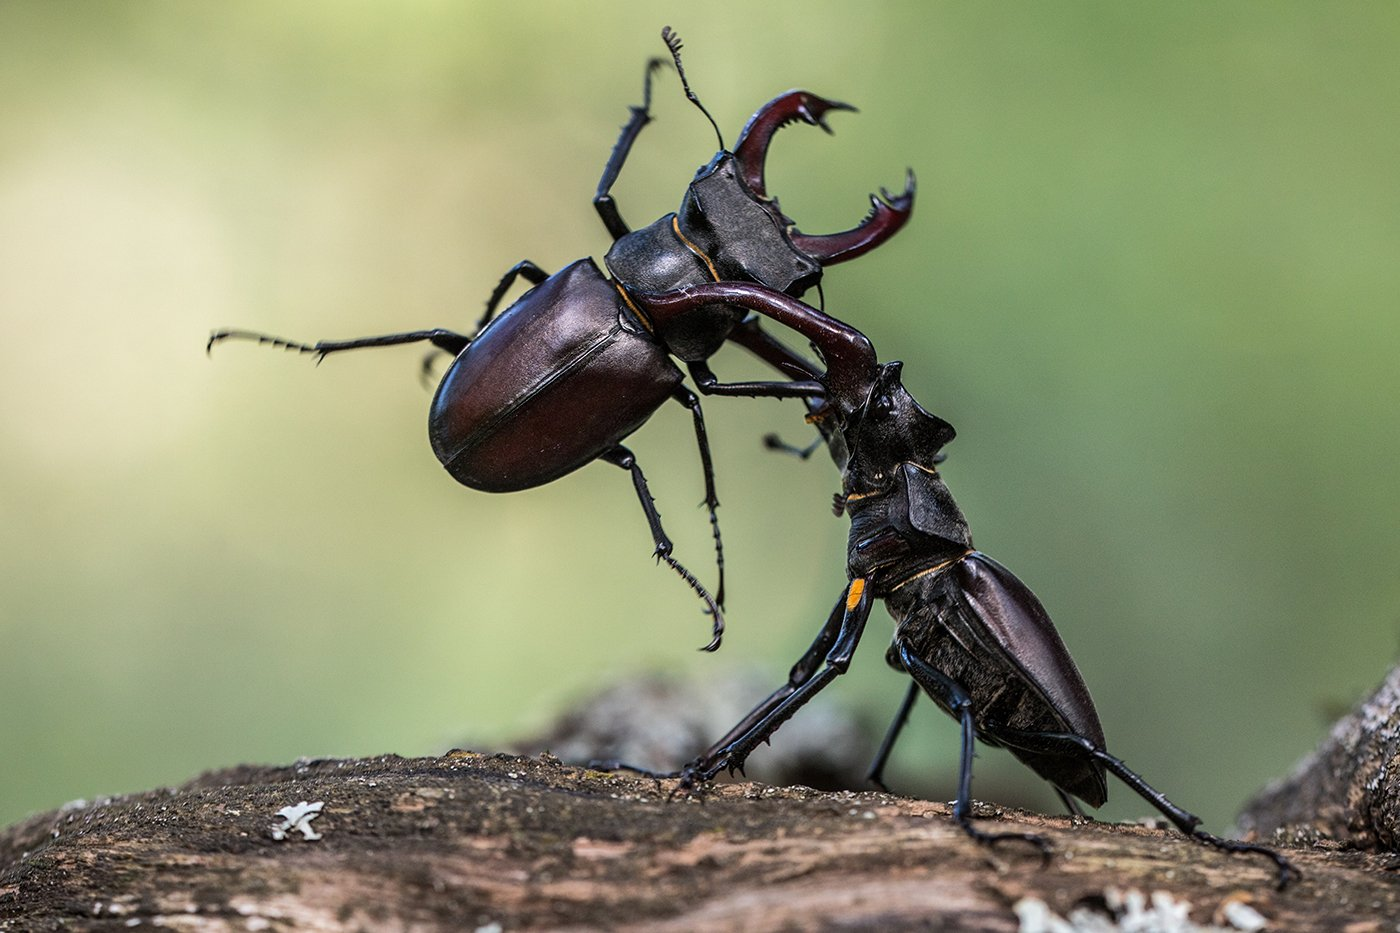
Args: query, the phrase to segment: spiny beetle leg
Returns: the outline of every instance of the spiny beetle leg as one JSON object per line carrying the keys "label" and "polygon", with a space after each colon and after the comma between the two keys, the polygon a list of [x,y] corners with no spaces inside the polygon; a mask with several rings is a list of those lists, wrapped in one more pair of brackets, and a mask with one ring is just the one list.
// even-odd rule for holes
{"label": "spiny beetle leg", "polygon": [[900,734],[907,723],[914,704],[920,694],[920,685],[916,682],[911,682],[904,698],[880,745],[878,750],[867,771],[866,779],[882,791],[887,793],[891,791],[885,784],[883,778],[884,769]]}
{"label": "spiny beetle leg", "polygon": [[548,278],[550,274],[530,260],[522,260],[510,268],[503,276],[491,293],[487,301],[484,313],[477,326],[478,333],[487,326],[493,318],[505,294],[518,277],[525,279],[533,285],[539,285]]}
{"label": "spiny beetle leg", "polygon": [[229,339],[249,340],[306,354],[315,354],[319,360],[332,353],[346,350],[390,346],[419,342],[429,342],[439,349],[456,356],[470,344],[471,338],[443,329],[417,331],[340,341],[321,341],[314,344],[305,344],[257,332],[235,329],[228,329],[212,332],[206,347],[208,353],[216,343]]}
{"label": "spiny beetle leg", "polygon": [[[476,327],[477,337],[493,319],[506,292],[518,277],[524,278],[533,285],[538,285],[548,278],[549,274],[530,260],[522,260],[508,270],[495,287],[488,298],[483,315],[479,320]],[[434,350],[429,352],[422,358],[421,379],[426,387],[432,386],[433,366],[439,351]]]}
{"label": "spiny beetle leg", "polygon": [[[722,770],[741,771],[749,755],[801,707],[838,676],[846,672],[861,637],[873,603],[871,592],[864,579],[857,578],[850,583],[812,645],[792,669],[788,685],[777,690],[708,751],[682,769],[680,789],[691,790],[710,780]],[[823,665],[816,669],[819,657]]]}
{"label": "spiny beetle leg", "polygon": [[702,504],[707,508],[715,542],[718,582],[715,594],[715,603],[723,610],[725,598],[724,556],[717,510],[720,504],[716,492],[712,458],[699,398],[683,386],[678,386],[673,393],[673,398],[691,411],[700,456],[705,487],[705,497]]}
{"label": "spiny beetle leg", "polygon": [[706,605],[706,613],[713,618],[712,641],[701,650],[714,651],[719,647],[724,629],[723,613],[716,601],[692,573],[671,556],[673,545],[663,528],[646,480],[632,452],[622,445],[617,445],[599,455],[601,459],[614,464],[630,472],[639,501],[644,511],[655,545],[654,555],[659,562],[663,562],[673,569],[702,600]]}
{"label": "spiny beetle leg", "polygon": [[651,97],[652,74],[666,63],[662,58],[651,58],[645,67],[643,101],[640,106],[633,105],[629,109],[630,115],[610,156],[599,183],[593,202],[596,210],[610,235],[616,240],[630,233],[630,229],[623,219],[611,194],[611,187],[615,183],[637,137],[644,126],[651,121],[649,110]]}
{"label": "spiny beetle leg", "polygon": [[1265,846],[1220,837],[1199,828],[1200,818],[1175,804],[1122,761],[1083,736],[1064,733],[1031,733],[1007,729],[997,733],[998,740],[1009,746],[1038,751],[1091,757],[1100,762],[1111,773],[1160,812],[1183,833],[1202,843],[1230,853],[1257,853],[1272,859],[1277,869],[1277,889],[1282,890],[1301,874],[1285,856]]}

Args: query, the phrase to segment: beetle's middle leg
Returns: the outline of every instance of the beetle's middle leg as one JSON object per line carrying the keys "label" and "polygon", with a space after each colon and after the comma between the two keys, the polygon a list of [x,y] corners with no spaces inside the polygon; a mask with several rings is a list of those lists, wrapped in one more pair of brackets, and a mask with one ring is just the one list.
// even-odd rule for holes
{"label": "beetle's middle leg", "polygon": [[505,273],[488,298],[483,316],[477,324],[477,334],[488,325],[493,318],[506,292],[518,277],[524,278],[533,285],[539,285],[548,278],[549,274],[527,258],[517,263]]}
{"label": "beetle's middle leg", "polygon": [[713,651],[719,647],[724,629],[723,612],[714,599],[693,574],[670,555],[674,546],[662,527],[659,515],[645,478],[632,452],[621,444],[615,446],[599,454],[599,458],[629,471],[654,541],[656,559],[669,565],[705,603],[709,614],[713,616],[712,641],[702,650]]}
{"label": "beetle's middle leg", "polygon": [[960,684],[929,664],[911,650],[904,642],[897,639],[895,644],[901,663],[916,683],[948,709],[960,721],[962,736],[958,793],[953,808],[953,818],[968,836],[981,843],[992,844],[1006,840],[1026,842],[1037,847],[1044,858],[1049,856],[1050,846],[1047,840],[1037,834],[1020,832],[992,833],[977,829],[971,822],[971,783],[976,734],[971,697]]}
{"label": "beetle's middle leg", "polygon": [[890,792],[883,779],[884,768],[888,762],[894,746],[908,721],[911,712],[920,692],[920,685],[912,681],[895,717],[888,728],[879,748],[867,771],[866,779],[886,793]]}
{"label": "beetle's middle leg", "polygon": [[715,601],[722,610],[725,595],[723,550],[720,529],[716,513],[719,506],[715,485],[712,459],[699,398],[683,386],[678,386],[671,396],[691,411],[701,461],[705,487],[705,498],[703,504],[707,507],[715,543],[718,579]]}

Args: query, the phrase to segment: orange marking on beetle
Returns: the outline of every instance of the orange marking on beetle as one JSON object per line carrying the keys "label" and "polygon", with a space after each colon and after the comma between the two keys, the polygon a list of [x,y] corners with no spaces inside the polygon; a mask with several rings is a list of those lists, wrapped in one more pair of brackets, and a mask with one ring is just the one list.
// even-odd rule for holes
{"label": "orange marking on beetle", "polygon": [[672,221],[673,232],[677,237],[691,252],[702,260],[708,268],[713,280],[717,282],[721,281],[715,266],[709,257],[695,244],[691,241],[680,231],[677,217],[673,214]]}
{"label": "orange marking on beetle", "polygon": [[848,593],[846,603],[846,611],[851,612],[855,610],[862,597],[866,582],[864,578],[855,578],[851,583]]}
{"label": "orange marking on beetle", "polygon": [[619,283],[614,280],[613,284],[624,302],[647,331],[654,334],[655,330],[651,322],[648,318],[633,302],[625,289]]}

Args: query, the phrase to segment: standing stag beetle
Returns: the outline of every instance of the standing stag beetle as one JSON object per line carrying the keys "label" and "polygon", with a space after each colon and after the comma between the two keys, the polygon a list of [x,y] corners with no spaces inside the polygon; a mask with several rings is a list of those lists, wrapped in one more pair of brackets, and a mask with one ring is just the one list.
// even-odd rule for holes
{"label": "standing stag beetle", "polygon": [[[699,398],[683,384],[684,375],[670,357],[683,361],[701,394],[764,397],[815,397],[824,390],[814,380],[720,383],[706,362],[727,340],[744,347],[793,376],[784,348],[752,322],[740,327],[746,308],[723,300],[694,304],[683,314],[656,319],[628,298],[630,291],[653,292],[712,282],[755,283],[795,298],[819,284],[824,266],[852,259],[880,245],[901,228],[911,214],[915,192],[912,172],[900,196],[871,197],[872,211],[858,226],[838,234],[812,235],[799,232],[765,188],[765,160],[772,137],[784,125],[799,120],[828,130],[825,114],[853,107],[800,90],[786,92],[761,107],[746,124],[733,151],[726,149],[716,123],[691,90],[680,62],[681,40],[668,27],[661,32],[688,98],[714,126],[721,150],[695,174],[678,210],[635,232],[624,221],[610,192],[641,129],[650,121],[651,78],[664,59],[647,62],[642,105],[635,106],[606,165],[593,202],[614,243],[605,256],[606,274],[590,259],[580,260],[551,275],[527,259],[514,265],[492,291],[474,337],[437,329],[307,345],[241,329],[212,333],[208,347],[229,338],[247,339],[323,357],[344,350],[424,342],[455,357],[439,385],[430,410],[429,433],[434,452],[454,478],[468,487],[489,492],[515,491],[549,483],[597,459],[628,469],[654,541],[656,558],[673,568],[704,601],[714,621],[709,651],[718,647],[723,629],[724,573],[713,472]],[[703,470],[706,504],[715,536],[718,583],[713,597],[671,554],[672,549],[635,456],[621,443],[669,399],[691,410]],[[497,317],[497,306],[518,277],[534,286]]]}
{"label": "standing stag beetle", "polygon": [[985,833],[971,822],[971,778],[975,739],[1006,749],[1052,785],[1072,814],[1083,815],[1073,797],[1097,808],[1107,799],[1106,773],[1112,773],[1190,837],[1226,852],[1258,852],[1274,860],[1280,889],[1297,874],[1288,859],[1268,848],[1216,836],[1198,828],[1200,819],[1176,805],[1108,751],[1094,705],[1073,660],[1036,595],[1006,568],[974,548],[968,525],[936,468],[955,432],[950,424],[923,409],[901,384],[901,362],[880,363],[865,335],[787,296],[755,287],[715,284],[631,297],[651,316],[681,318],[716,301],[738,303],[793,328],[811,341],[827,367],[825,374],[791,353],[782,362],[787,370],[824,385],[823,395],[807,397],[811,413],[844,477],[835,512],[850,516],[846,589],[813,642],[791,670],[788,680],[704,753],[675,774],[684,790],[694,789],[722,771],[739,771],[750,754],[815,694],[848,669],[875,599],[883,599],[897,626],[885,659],[913,680],[871,768],[869,778],[879,786],[886,761],[921,690],[961,725],[960,781],[952,816],[967,834],[982,843],[1019,839],[1049,853],[1047,840],[1032,833]]}

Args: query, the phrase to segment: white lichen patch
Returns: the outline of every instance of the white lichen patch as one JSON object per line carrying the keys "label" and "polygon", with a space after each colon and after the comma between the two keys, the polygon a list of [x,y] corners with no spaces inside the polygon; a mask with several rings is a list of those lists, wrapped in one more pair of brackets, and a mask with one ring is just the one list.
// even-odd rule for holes
{"label": "white lichen patch", "polygon": [[1032,897],[1023,898],[1012,907],[1020,922],[1019,933],[1237,933],[1241,931],[1256,933],[1267,928],[1267,920],[1257,911],[1239,900],[1227,900],[1217,915],[1223,918],[1230,926],[1194,923],[1190,918],[1191,904],[1164,891],[1153,892],[1149,897],[1136,890],[1123,891],[1112,888],[1105,890],[1103,900],[1110,913],[1086,907],[1072,909],[1067,918],[1058,916],[1043,900]]}
{"label": "white lichen patch", "polygon": [[315,841],[324,837],[310,826],[310,821],[319,816],[324,805],[323,801],[313,802],[301,801],[300,803],[281,808],[276,814],[284,819],[270,830],[272,838],[277,841],[284,841],[292,831],[301,831],[304,841]]}

